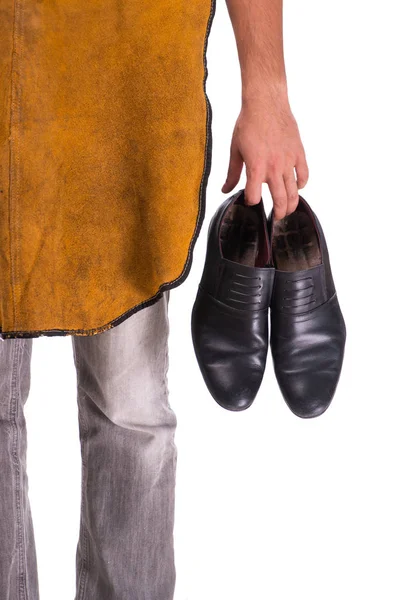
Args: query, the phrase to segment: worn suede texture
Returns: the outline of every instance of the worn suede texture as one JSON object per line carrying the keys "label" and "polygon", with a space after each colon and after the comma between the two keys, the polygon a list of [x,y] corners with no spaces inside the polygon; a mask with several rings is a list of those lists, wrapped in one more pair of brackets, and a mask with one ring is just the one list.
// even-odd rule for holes
{"label": "worn suede texture", "polygon": [[204,88],[207,76],[206,47],[215,9],[214,0],[0,0],[0,328],[2,337],[49,335],[92,335],[113,327],[138,310],[157,300],[163,291],[181,284],[189,272],[194,244],[204,217],[205,192],[211,161],[211,108]]}

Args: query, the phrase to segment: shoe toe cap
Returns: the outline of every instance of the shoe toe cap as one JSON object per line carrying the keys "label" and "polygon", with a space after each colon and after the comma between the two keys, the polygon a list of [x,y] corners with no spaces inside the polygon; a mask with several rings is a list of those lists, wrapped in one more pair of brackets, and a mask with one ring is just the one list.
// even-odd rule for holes
{"label": "shoe toe cap", "polygon": [[271,345],[276,376],[283,395],[286,402],[293,413],[302,418],[312,418],[322,415],[327,409],[331,403],[340,377],[344,354],[346,335],[345,325],[337,299],[336,294],[331,299],[312,311],[303,315],[294,315],[278,314],[272,329],[273,337]]}
{"label": "shoe toe cap", "polygon": [[327,410],[331,403],[335,392],[339,376],[337,372],[324,373],[312,372],[296,374],[281,376],[279,382],[285,401],[293,413],[297,416],[303,418],[312,418],[320,416]]}
{"label": "shoe toe cap", "polygon": [[213,369],[211,370],[203,370],[204,380],[211,394],[216,402],[224,408],[234,411],[240,411],[249,408],[253,402],[256,396],[262,380],[262,372],[257,371],[253,372],[247,372],[245,376],[238,376],[239,372],[229,375],[226,370],[222,369],[217,372]]}
{"label": "shoe toe cap", "polygon": [[192,311],[192,339],[197,361],[205,383],[211,395],[217,403],[228,410],[239,411],[248,408],[253,402],[259,389],[264,373],[268,348],[267,324],[266,313],[259,311],[255,317],[244,312],[230,309],[212,298],[200,289]]}

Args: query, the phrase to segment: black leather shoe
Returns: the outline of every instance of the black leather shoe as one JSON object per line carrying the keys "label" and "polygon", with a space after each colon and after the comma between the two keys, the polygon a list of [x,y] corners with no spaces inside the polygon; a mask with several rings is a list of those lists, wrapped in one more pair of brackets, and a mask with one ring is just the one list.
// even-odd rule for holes
{"label": "black leather shoe", "polygon": [[334,395],[342,368],[346,335],[345,325],[334,285],[326,242],[322,228],[315,214],[305,200],[300,195],[298,207],[292,214],[276,222],[271,211],[268,220],[275,273],[274,287],[271,302],[271,349],[276,377],[285,400],[292,412],[300,417],[307,418],[319,416],[328,408]]}
{"label": "black leather shoe", "polygon": [[244,190],[240,190],[222,203],[209,223],[205,265],[192,310],[191,325],[192,337],[195,353],[202,375],[210,393],[217,403],[228,410],[237,411],[246,409],[252,404],[260,386],[265,368],[268,346],[268,314],[275,270],[271,266],[271,255],[266,217],[262,197],[259,204],[250,206],[244,204]]}

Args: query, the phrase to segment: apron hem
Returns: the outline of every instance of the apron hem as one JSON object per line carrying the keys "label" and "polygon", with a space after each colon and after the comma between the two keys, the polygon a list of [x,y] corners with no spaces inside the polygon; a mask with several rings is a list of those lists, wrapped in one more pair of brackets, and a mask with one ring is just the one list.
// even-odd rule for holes
{"label": "apron hem", "polygon": [[206,104],[206,134],[205,159],[202,179],[200,184],[198,213],[195,228],[190,242],[185,264],[181,273],[175,280],[161,284],[156,294],[134,306],[106,324],[95,328],[87,329],[51,329],[20,331],[11,331],[3,332],[0,326],[0,340],[20,338],[35,338],[43,336],[91,336],[113,328],[140,310],[153,304],[160,299],[165,291],[178,287],[185,281],[190,271],[193,259],[193,251],[203,223],[205,215],[206,193],[209,176],[211,170],[212,154],[212,107],[206,91],[206,83],[208,75],[207,62],[207,49],[209,36],[216,9],[216,0],[211,0],[210,12],[205,37],[203,52],[203,63],[204,67],[203,88]]}

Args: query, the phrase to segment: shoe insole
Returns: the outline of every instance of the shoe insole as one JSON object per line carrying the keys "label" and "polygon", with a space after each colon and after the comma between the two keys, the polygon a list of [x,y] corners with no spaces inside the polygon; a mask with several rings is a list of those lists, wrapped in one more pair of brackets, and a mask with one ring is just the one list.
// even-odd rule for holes
{"label": "shoe insole", "polygon": [[322,263],[320,248],[316,229],[311,217],[307,211],[299,204],[297,209],[289,215],[278,221],[274,221],[272,236],[272,252],[275,265],[278,270],[294,272],[307,269],[318,265]]}
{"label": "shoe insole", "polygon": [[267,248],[265,234],[260,205],[249,205],[233,203],[226,212],[221,223],[220,232],[220,237],[223,256],[232,261],[245,265],[254,267],[261,267],[266,266],[267,256]]}

